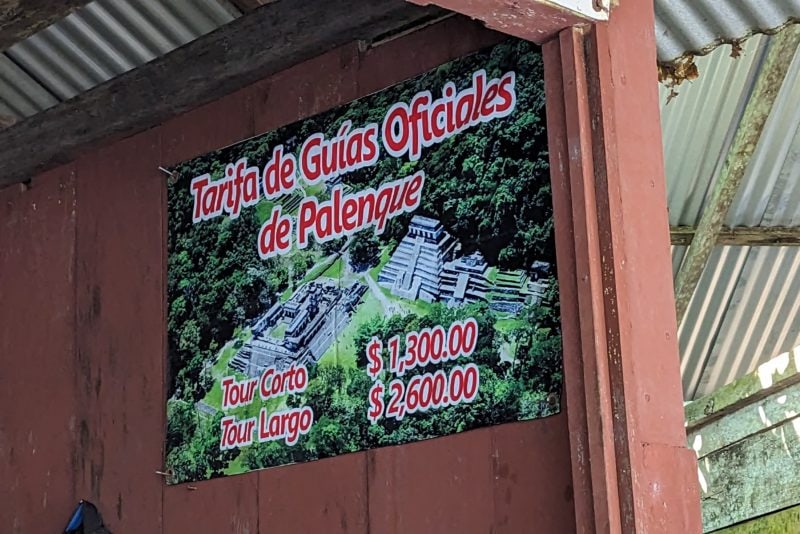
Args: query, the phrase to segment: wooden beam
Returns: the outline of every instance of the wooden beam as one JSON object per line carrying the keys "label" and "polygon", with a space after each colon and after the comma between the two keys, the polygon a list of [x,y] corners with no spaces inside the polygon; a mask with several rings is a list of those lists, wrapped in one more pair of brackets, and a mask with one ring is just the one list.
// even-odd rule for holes
{"label": "wooden beam", "polygon": [[108,143],[153,126],[181,113],[216,99],[287,68],[355,40],[371,40],[442,14],[440,9],[415,6],[403,0],[281,0],[268,4],[191,43],[59,105],[42,112],[0,132],[0,187],[27,180],[37,173],[73,159],[81,153],[102,143]]}
{"label": "wooden beam", "polygon": [[[715,245],[736,246],[800,246],[800,227],[722,227],[718,234]],[[683,226],[670,228],[671,244],[677,246],[689,246],[697,230],[695,227]]]}
{"label": "wooden beam", "polygon": [[714,185],[711,196],[703,212],[685,259],[675,279],[676,314],[679,324],[683,317],[717,239],[730,206],[734,199],[786,75],[790,64],[800,41],[800,26],[793,25],[776,34],[773,38],[749,100],[746,106],[721,172]]}
{"label": "wooden beam", "polygon": [[543,44],[554,38],[561,30],[590,22],[607,21],[609,17],[610,3],[606,0],[591,1],[587,0],[529,0],[525,2],[510,2],[506,0],[485,0],[477,2],[472,0],[406,0],[415,4],[424,5],[434,4],[449,11],[455,12],[483,22],[490,29],[494,30],[539,44]]}
{"label": "wooden beam", "polygon": [[243,13],[248,13],[262,6],[274,1],[276,0],[229,0],[231,4],[232,4]]}
{"label": "wooden beam", "polygon": [[0,0],[0,50],[4,50],[16,43],[41,30],[87,4],[90,0]]}

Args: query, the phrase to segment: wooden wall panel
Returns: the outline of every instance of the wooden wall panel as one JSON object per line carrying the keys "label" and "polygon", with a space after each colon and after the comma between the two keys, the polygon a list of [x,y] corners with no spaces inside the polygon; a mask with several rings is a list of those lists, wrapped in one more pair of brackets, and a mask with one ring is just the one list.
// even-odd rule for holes
{"label": "wooden wall panel", "polygon": [[0,305],[3,309],[0,324],[0,532],[9,533],[56,532],[63,527],[75,504],[75,472],[79,459],[81,445],[86,443],[86,434],[73,416],[75,405],[74,385],[82,373],[73,358],[75,311],[74,279],[75,243],[75,192],[73,166],[69,165],[50,172],[33,181],[31,188],[13,187],[0,191]]}
{"label": "wooden wall panel", "polygon": [[[0,471],[3,480],[17,480],[29,470],[35,471],[22,491],[15,487],[10,502],[26,502],[12,514],[0,504],[0,532],[18,516],[24,533],[62,529],[77,498],[95,501],[113,532],[181,533],[190,532],[416,532],[525,532],[538,525],[542,532],[573,532],[568,442],[565,416],[474,431],[436,440],[168,488],[156,471],[162,469],[167,378],[165,374],[166,177],[157,170],[362,96],[497,41],[500,37],[471,22],[455,18],[368,49],[350,44],[222,99],[182,115],[158,127],[81,158],[75,165],[75,177],[50,174],[35,180],[31,192],[4,191],[0,194],[1,286],[2,306],[27,306],[7,327],[0,323],[0,354],[6,369],[14,366],[13,353],[32,354],[33,363],[19,370],[20,384],[37,384],[22,400],[41,403],[46,387],[57,391],[58,406],[37,411],[37,425],[31,425],[22,409],[0,421],[0,454],[16,455],[10,470]],[[25,447],[29,428],[44,428],[45,423],[63,431],[47,446],[47,467]],[[24,387],[0,388],[0,401],[7,406]],[[45,514],[41,488],[57,487],[58,501],[49,493]],[[46,235],[53,245],[39,251],[36,237]],[[5,280],[24,276],[27,283],[7,287]]]}
{"label": "wooden wall panel", "polygon": [[492,427],[492,461],[494,504],[493,534],[513,534],[531,531],[531,526],[536,525],[536,532],[551,533],[567,533],[575,531],[575,519],[573,509],[573,488],[570,473],[569,442],[566,415],[562,413],[545,419]]}
{"label": "wooden wall panel", "polygon": [[558,415],[544,419],[486,428],[412,444],[369,451],[369,503],[371,532],[392,533],[416,532],[423,533],[456,532],[465,534],[534,532],[568,534],[575,531],[570,473],[568,441],[565,415]]}
{"label": "wooden wall panel", "polygon": [[78,310],[78,342],[76,355],[85,374],[83,386],[78,389],[78,424],[88,428],[89,442],[81,452],[87,457],[79,486],[81,496],[97,504],[111,530],[117,532],[158,532],[161,528],[162,478],[154,473],[161,469],[165,411],[163,399],[164,337],[163,264],[164,246],[164,177],[158,170],[159,141],[157,130],[151,130],[81,159],[77,163],[78,232],[76,289]]}
{"label": "wooden wall panel", "polygon": [[259,532],[259,510],[258,495],[259,473],[250,473],[230,478],[218,478],[198,484],[184,484],[165,487],[163,508],[164,514],[163,533],[186,533],[255,534]]}
{"label": "wooden wall panel", "polygon": [[160,165],[166,168],[173,165],[229,145],[252,136],[253,132],[253,89],[248,87],[219,100],[200,107],[181,115],[166,123],[160,128],[161,146]]}
{"label": "wooden wall panel", "polygon": [[359,67],[358,90],[360,96],[369,94],[432,69],[441,64],[479,50],[503,40],[503,35],[486,30],[481,24],[459,17],[452,17],[422,30],[372,46],[362,54]]}
{"label": "wooden wall panel", "polygon": [[343,103],[351,101],[358,97],[356,80],[359,67],[358,44],[352,43],[296,66],[254,85],[254,124],[257,135],[314,115]]}
{"label": "wooden wall panel", "polygon": [[259,506],[261,533],[266,534],[296,532],[335,534],[368,534],[368,507],[366,453],[355,453],[314,462],[281,467],[259,471]]}
{"label": "wooden wall panel", "polygon": [[376,449],[369,452],[370,531],[389,534],[455,532],[466,534],[492,532],[494,503],[492,443],[490,429],[482,429],[401,446]]}

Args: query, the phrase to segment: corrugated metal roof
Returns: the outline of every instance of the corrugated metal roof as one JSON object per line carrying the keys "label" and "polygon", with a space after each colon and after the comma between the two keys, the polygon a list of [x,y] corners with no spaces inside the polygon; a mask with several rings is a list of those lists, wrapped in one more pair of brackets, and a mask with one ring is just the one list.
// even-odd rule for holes
{"label": "corrugated metal roof", "polygon": [[239,13],[228,4],[217,0],[97,0],[47,28],[12,46],[0,56],[0,114],[17,119],[28,116],[63,101],[164,54],[234,19]]}
{"label": "corrugated metal roof", "polygon": [[[726,247],[714,250],[679,329],[679,340],[685,396],[690,400],[705,395],[755,368],[761,363],[800,344],[800,247]],[[718,176],[761,65],[770,37],[758,35],[746,43],[741,57],[733,60],[723,48],[696,60],[701,76],[695,81],[682,85],[678,96],[668,103],[669,88],[661,88],[663,137],[671,225],[695,225],[714,181]],[[798,226],[800,220],[800,54],[796,54],[726,221],[728,226]],[[673,268],[676,273],[685,252],[685,247],[673,247]]]}
{"label": "corrugated metal roof", "polygon": [[755,34],[772,32],[790,21],[800,21],[800,0],[655,0],[657,50],[659,62],[669,62],[681,57],[688,52],[697,55],[704,55],[722,43],[737,41]]}

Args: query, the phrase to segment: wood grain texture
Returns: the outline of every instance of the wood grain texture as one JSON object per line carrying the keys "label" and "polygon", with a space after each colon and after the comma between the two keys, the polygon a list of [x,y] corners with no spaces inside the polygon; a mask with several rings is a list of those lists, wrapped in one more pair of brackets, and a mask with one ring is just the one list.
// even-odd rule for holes
{"label": "wood grain texture", "polygon": [[80,379],[80,371],[76,368],[73,353],[75,342],[75,187],[74,168],[70,165],[50,172],[34,181],[31,188],[11,188],[0,192],[0,346],[0,518],[0,532],[14,534],[58,531],[74,508],[76,501],[76,471],[85,435],[75,418],[76,400],[73,384]]}
{"label": "wood grain texture", "polygon": [[769,430],[761,432],[706,456],[699,462],[701,483],[706,489],[701,494],[704,531],[709,532],[800,503],[800,480],[797,475],[800,470],[800,418],[796,416]]}
{"label": "wood grain texture", "polygon": [[718,531],[717,534],[779,534],[796,533],[800,531],[800,505],[764,516],[730,527]]}
{"label": "wood grain texture", "polygon": [[[86,154],[76,162],[76,216],[63,206],[45,210],[47,195],[29,196],[27,205],[16,200],[19,195],[58,190],[61,178],[51,173],[36,176],[28,192],[20,185],[0,191],[0,254],[22,247],[9,271],[0,266],[2,282],[10,272],[19,285],[0,284],[2,303],[11,302],[19,316],[0,323],[0,333],[7,324],[15,352],[33,355],[19,375],[28,384],[44,376],[43,387],[60,388],[57,406],[47,406],[45,422],[66,430],[47,450],[19,462],[28,434],[23,409],[11,419],[0,417],[0,456],[9,436],[15,436],[16,472],[0,471],[3,480],[19,480],[25,491],[15,488],[10,502],[0,486],[1,503],[24,501],[23,506],[0,507],[0,531],[7,532],[17,512],[21,532],[56,532],[62,528],[78,497],[96,502],[112,531],[179,534],[186,532],[395,532],[398,525],[420,534],[439,534],[445,524],[465,533],[575,532],[566,415],[475,431],[415,444],[166,488],[155,471],[161,467],[164,439],[165,344],[164,289],[166,238],[165,176],[156,168],[210,151],[309,114],[319,112],[496,41],[499,36],[466,19],[456,18],[364,51],[350,43],[283,73],[181,114],[161,126]],[[49,252],[34,249],[35,239],[46,231],[53,232]],[[45,397],[42,388],[33,388],[26,400],[33,405]],[[1,224],[27,217],[34,222],[8,227]],[[41,509],[49,475],[47,511]],[[24,313],[17,312],[17,305],[34,304]],[[400,54],[404,46],[414,47],[406,56]],[[64,322],[64,309],[73,320]]]}
{"label": "wood grain texture", "polygon": [[368,534],[368,511],[367,452],[344,455],[313,462],[266,469],[259,472],[259,499],[260,533],[285,533]]}
{"label": "wood grain texture", "polygon": [[[722,227],[717,236],[715,246],[731,245],[736,246],[800,246],[800,228],[794,227]],[[680,226],[670,228],[671,244],[677,246],[687,246],[691,244],[697,230],[696,227]]]}
{"label": "wood grain texture", "polygon": [[[164,515],[163,534],[199,533],[204,532],[226,534],[258,534],[259,518],[258,488],[259,482],[259,473],[250,473],[232,478],[218,478],[198,484],[184,484],[171,486],[164,488]],[[273,532],[269,528],[264,532]]]}
{"label": "wood grain texture", "polygon": [[124,141],[77,162],[78,236],[76,286],[78,313],[78,340],[75,357],[82,376],[77,388],[78,401],[77,420],[90,436],[82,449],[80,496],[97,504],[111,532],[159,532],[161,528],[162,480],[155,472],[163,467],[162,440],[165,426],[164,373],[164,330],[166,322],[163,303],[164,205],[164,179],[157,167],[159,140],[157,129]]}
{"label": "wood grain texture", "polygon": [[[688,443],[694,450],[698,459],[703,515],[703,527],[706,532],[733,525],[800,503],[800,486],[795,477],[800,467],[800,419],[797,414],[800,403],[800,376],[797,372],[795,354],[785,353],[763,364],[758,369],[713,393],[686,406]],[[766,521],[742,528],[745,533],[751,528],[770,525]]]}
{"label": "wood grain texture", "polygon": [[0,50],[4,50],[16,43],[32,35],[87,4],[91,0],[0,0]]}

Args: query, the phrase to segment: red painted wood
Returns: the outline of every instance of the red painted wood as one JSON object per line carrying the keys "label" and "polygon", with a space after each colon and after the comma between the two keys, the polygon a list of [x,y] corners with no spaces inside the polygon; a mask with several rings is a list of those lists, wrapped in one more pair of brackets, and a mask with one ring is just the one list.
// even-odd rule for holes
{"label": "red painted wood", "polygon": [[376,43],[362,54],[358,79],[358,90],[360,95],[369,94],[432,69],[441,64],[492,45],[504,39],[502,34],[486,30],[481,24],[461,17],[454,17],[394,40]]}
{"label": "red painted wood", "polygon": [[169,121],[159,128],[161,139],[161,155],[159,164],[165,168],[240,141],[254,135],[252,86],[236,92],[224,98],[197,108]]}
{"label": "red painted wood", "polygon": [[110,530],[117,532],[158,532],[161,528],[162,478],[154,472],[162,468],[162,439],[165,423],[164,395],[164,327],[163,274],[164,176],[158,171],[159,139],[157,130],[150,130],[77,161],[77,259],[76,288],[78,315],[76,357],[83,375],[78,389],[77,424],[88,429],[89,441],[80,453],[84,458],[79,486],[80,495],[98,505]]}
{"label": "red painted wood", "polygon": [[600,235],[593,155],[590,107],[587,93],[589,83],[583,57],[583,37],[579,31],[564,31],[560,37],[563,82],[564,88],[566,137],[569,147],[581,147],[570,152],[568,160],[576,268],[579,335],[581,352],[584,356],[580,370],[584,387],[585,403],[588,443],[591,454],[586,460],[593,481],[592,493],[595,528],[600,532],[616,532],[620,530],[619,499],[617,492],[617,460],[613,434],[607,431],[613,427],[612,398],[611,399],[604,304],[603,274],[601,270]]}
{"label": "red painted wood", "polygon": [[[4,309],[15,309],[15,314],[3,313],[0,359],[12,352],[25,354],[11,388],[0,388],[1,406],[37,406],[36,411],[14,410],[12,416],[0,418],[0,455],[12,442],[16,459],[1,473],[3,480],[20,480],[23,487],[1,501],[15,503],[13,515],[0,505],[0,532],[16,521],[22,532],[56,532],[63,527],[78,497],[95,501],[113,532],[285,532],[411,532],[523,532],[538,524],[544,532],[573,532],[566,416],[471,432],[421,443],[167,488],[156,471],[162,468],[164,439],[166,222],[165,177],[156,167],[167,166],[336,105],[420,73],[446,61],[496,42],[500,37],[471,22],[452,18],[440,24],[366,50],[347,46],[177,118],[157,128],[82,157],[76,164],[75,192],[59,189],[64,178],[52,173],[36,178],[30,191],[3,190],[0,194],[1,294]],[[62,430],[32,456],[27,430],[47,426]],[[58,392],[44,410],[45,388]],[[44,508],[42,488],[47,489],[48,499]],[[34,426],[26,417],[38,413]],[[8,286],[9,276],[22,282]]]}
{"label": "red painted wood", "polygon": [[589,461],[588,409],[580,337],[578,294],[578,284],[576,270],[575,231],[572,216],[572,198],[569,168],[564,82],[562,75],[562,61],[560,40],[556,39],[542,46],[545,69],[545,87],[547,102],[547,119],[551,182],[553,190],[555,234],[562,319],[562,333],[564,357],[564,399],[562,403],[566,408],[569,433],[573,490],[577,497],[574,501],[577,532],[593,532],[595,527],[594,506],[591,471]]}
{"label": "red painted wood", "polygon": [[303,119],[357,98],[356,75],[358,68],[358,45],[354,43],[329,52],[254,85],[254,113],[255,131],[260,134]]}
{"label": "red painted wood", "polygon": [[491,532],[494,514],[492,435],[490,429],[482,429],[402,446],[370,450],[369,476],[370,532],[379,532],[388,534],[456,532],[466,534]]}
{"label": "red painted wood", "polygon": [[0,191],[0,360],[0,508],[0,531],[9,533],[58,532],[76,505],[76,470],[80,465],[80,452],[88,437],[74,415],[76,401],[73,388],[81,379],[73,354],[75,339],[74,263],[75,259],[75,187],[73,165],[67,165],[34,179],[31,188],[11,187]]}
{"label": "red painted wood", "polygon": [[[583,30],[564,30],[558,42],[545,46],[548,81],[548,119],[554,189],[556,220],[559,266],[565,326],[565,382],[576,493],[576,521],[579,532],[701,532],[695,462],[685,443],[670,264],[665,190],[658,109],[652,3],[628,4],[616,9],[610,23]],[[575,267],[575,277],[563,271],[563,259]],[[569,316],[577,318],[578,330],[571,333]],[[562,107],[557,94],[564,94]]]}
{"label": "red painted wood", "polygon": [[560,533],[567,534],[575,531],[573,484],[570,477],[569,437],[564,413],[544,419],[498,426],[491,429],[491,450],[493,481],[494,505],[492,532],[496,534],[513,534],[533,531],[545,533]]}
{"label": "red painted wood", "polygon": [[556,35],[560,31],[571,26],[586,23],[586,21],[574,14],[543,2],[511,2],[503,0],[408,0],[413,3],[421,5],[433,4],[481,21],[493,30],[541,44],[545,43]]}
{"label": "red painted wood", "polygon": [[366,534],[368,520],[367,453],[354,453],[315,462],[267,469],[259,472],[259,493],[260,533],[265,534],[278,534],[292,532],[323,532],[327,534]]}
{"label": "red painted wood", "polygon": [[611,399],[613,404],[623,528],[638,532],[701,532],[701,525],[695,464],[686,446],[674,306],[666,196],[657,87],[657,69],[652,59],[655,55],[654,15],[652,3],[620,4],[609,24],[596,26],[587,37],[587,65],[591,81],[589,95],[593,110],[595,156],[601,231],[600,236],[604,278],[604,300],[609,343],[608,358],[611,363]]}
{"label": "red painted wood", "polygon": [[164,491],[163,511],[164,515],[163,532],[171,534],[194,533],[255,534],[259,532],[259,473],[250,473],[240,476],[215,479],[198,484],[184,484],[166,487]]}

